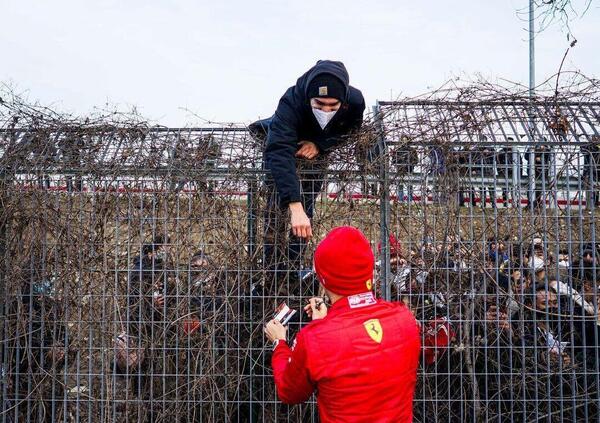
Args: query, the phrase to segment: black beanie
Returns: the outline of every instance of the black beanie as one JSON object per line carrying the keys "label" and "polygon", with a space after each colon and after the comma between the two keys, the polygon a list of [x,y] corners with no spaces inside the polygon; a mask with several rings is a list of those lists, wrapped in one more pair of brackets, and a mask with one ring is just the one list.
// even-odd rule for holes
{"label": "black beanie", "polygon": [[337,99],[341,101],[344,101],[346,94],[346,88],[340,79],[331,74],[324,73],[318,75],[310,81],[307,92],[308,98],[323,97],[328,97]]}

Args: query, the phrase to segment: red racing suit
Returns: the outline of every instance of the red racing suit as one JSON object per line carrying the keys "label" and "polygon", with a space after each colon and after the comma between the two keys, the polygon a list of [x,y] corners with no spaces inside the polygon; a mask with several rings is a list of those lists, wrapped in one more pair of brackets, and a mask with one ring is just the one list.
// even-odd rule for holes
{"label": "red racing suit", "polygon": [[313,321],[299,331],[292,349],[282,340],[274,350],[272,358],[273,372],[278,395],[283,403],[294,404],[304,402],[316,391],[321,422],[412,422],[413,401],[421,344],[418,324],[409,309],[403,303],[394,303],[374,299],[370,292],[340,299],[332,305],[325,318]]}

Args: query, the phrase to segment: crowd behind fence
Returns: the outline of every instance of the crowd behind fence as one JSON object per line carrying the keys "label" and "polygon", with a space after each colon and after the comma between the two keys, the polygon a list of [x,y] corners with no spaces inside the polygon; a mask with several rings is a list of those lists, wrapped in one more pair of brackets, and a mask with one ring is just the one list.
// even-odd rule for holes
{"label": "crowd behind fence", "polygon": [[[315,401],[294,408],[278,403],[270,370],[270,349],[261,329],[281,301],[298,310],[319,289],[311,268],[315,242],[303,243],[288,234],[286,213],[273,206],[262,162],[263,140],[243,128],[149,128],[142,123],[70,120],[19,104],[5,105],[0,143],[0,199],[1,393],[0,421],[318,421]],[[337,150],[315,162],[299,161],[298,172],[315,192],[313,224],[316,242],[335,226],[349,224],[359,227],[371,241],[377,260],[375,292],[381,297],[407,304],[421,323],[423,347],[414,407],[415,421],[597,421],[600,396],[598,287],[600,247],[597,231],[600,151],[600,102],[571,100],[526,102],[513,97],[490,101],[428,100],[378,103],[364,127]],[[300,312],[290,325],[291,337],[308,320]]]}

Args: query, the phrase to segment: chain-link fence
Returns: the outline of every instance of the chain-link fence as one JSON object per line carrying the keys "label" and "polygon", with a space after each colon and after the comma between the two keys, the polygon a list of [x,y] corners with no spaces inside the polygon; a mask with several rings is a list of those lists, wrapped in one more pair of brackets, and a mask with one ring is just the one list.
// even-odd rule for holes
{"label": "chain-link fence", "polygon": [[[263,138],[242,128],[152,129],[139,122],[71,120],[22,105],[9,106],[0,137],[1,356],[2,422],[33,421],[318,421],[315,401],[293,408],[278,403],[270,371],[270,349],[261,329],[282,301],[297,310],[319,289],[310,268],[315,241],[306,243],[289,234],[288,214],[280,208],[262,164]],[[359,227],[370,239],[377,258],[377,295],[407,303],[422,325],[423,350],[415,401],[415,421],[594,421],[600,419],[597,282],[600,247],[597,229],[600,104],[588,101],[522,101],[513,97],[491,101],[429,100],[379,103],[360,133],[351,135],[344,146],[313,161],[297,160],[305,208],[312,217],[316,241],[334,226],[349,224]],[[290,325],[291,337],[307,320],[300,312]]]}

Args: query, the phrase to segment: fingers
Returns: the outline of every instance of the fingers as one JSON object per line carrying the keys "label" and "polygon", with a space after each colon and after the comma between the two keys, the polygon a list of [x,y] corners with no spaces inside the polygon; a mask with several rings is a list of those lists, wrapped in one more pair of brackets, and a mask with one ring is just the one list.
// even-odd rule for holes
{"label": "fingers", "polygon": [[272,340],[272,335],[274,324],[274,320],[268,321],[264,328],[264,332],[266,335],[268,339]]}
{"label": "fingers", "polygon": [[274,319],[271,319],[265,326],[264,330],[267,334],[268,333],[273,330],[276,330],[280,328],[284,328],[284,326],[278,320]]}
{"label": "fingers", "polygon": [[308,239],[312,238],[312,229],[310,223],[309,221],[309,223],[304,229],[304,238]]}
{"label": "fingers", "polygon": [[312,306],[316,306],[316,304],[324,300],[320,297],[312,297],[308,300],[308,304],[305,305],[305,309],[308,308],[310,308]]}
{"label": "fingers", "polygon": [[304,307],[304,311],[305,311],[308,317],[312,317],[313,313],[312,309],[310,305],[311,304],[309,304]]}
{"label": "fingers", "polygon": [[295,156],[303,158],[310,160],[314,159],[318,154],[318,149],[315,144],[309,141],[301,141],[297,144],[301,145],[301,148],[296,152]]}
{"label": "fingers", "polygon": [[296,153],[296,157],[304,158],[310,160],[314,159],[317,155],[315,152],[305,151],[300,150]]}
{"label": "fingers", "polygon": [[314,297],[309,300],[309,303],[304,306],[304,309],[308,316],[312,317],[314,313],[318,311],[321,308],[316,305],[323,300],[317,297]]}
{"label": "fingers", "polygon": [[305,157],[310,160],[315,158],[318,154],[318,150],[314,147],[308,147],[305,153]]}
{"label": "fingers", "polygon": [[308,239],[312,238],[312,229],[309,221],[308,223],[293,225],[292,227],[292,231],[293,235],[301,238]]}
{"label": "fingers", "polygon": [[304,308],[308,316],[313,319],[320,319],[324,318],[327,314],[327,307],[325,306],[323,298],[318,297],[314,297],[309,300],[309,304],[307,304]]}
{"label": "fingers", "polygon": [[292,231],[294,235],[298,237],[302,237],[301,232],[302,234],[301,229],[302,227],[299,225],[295,225],[292,227]]}
{"label": "fingers", "polygon": [[286,334],[287,330],[279,321],[273,319],[267,323],[264,328],[264,332],[269,340],[273,341],[276,339],[285,339]]}
{"label": "fingers", "polygon": [[315,315],[320,312],[320,307],[317,307],[316,303],[312,302],[311,303],[312,314]]}
{"label": "fingers", "polygon": [[297,151],[296,156],[305,157],[309,154],[310,154],[311,150],[310,145],[305,142],[300,142],[301,148]]}
{"label": "fingers", "polygon": [[310,219],[306,215],[303,210],[292,211],[291,218],[291,223],[292,235],[303,238],[312,238],[312,231]]}

